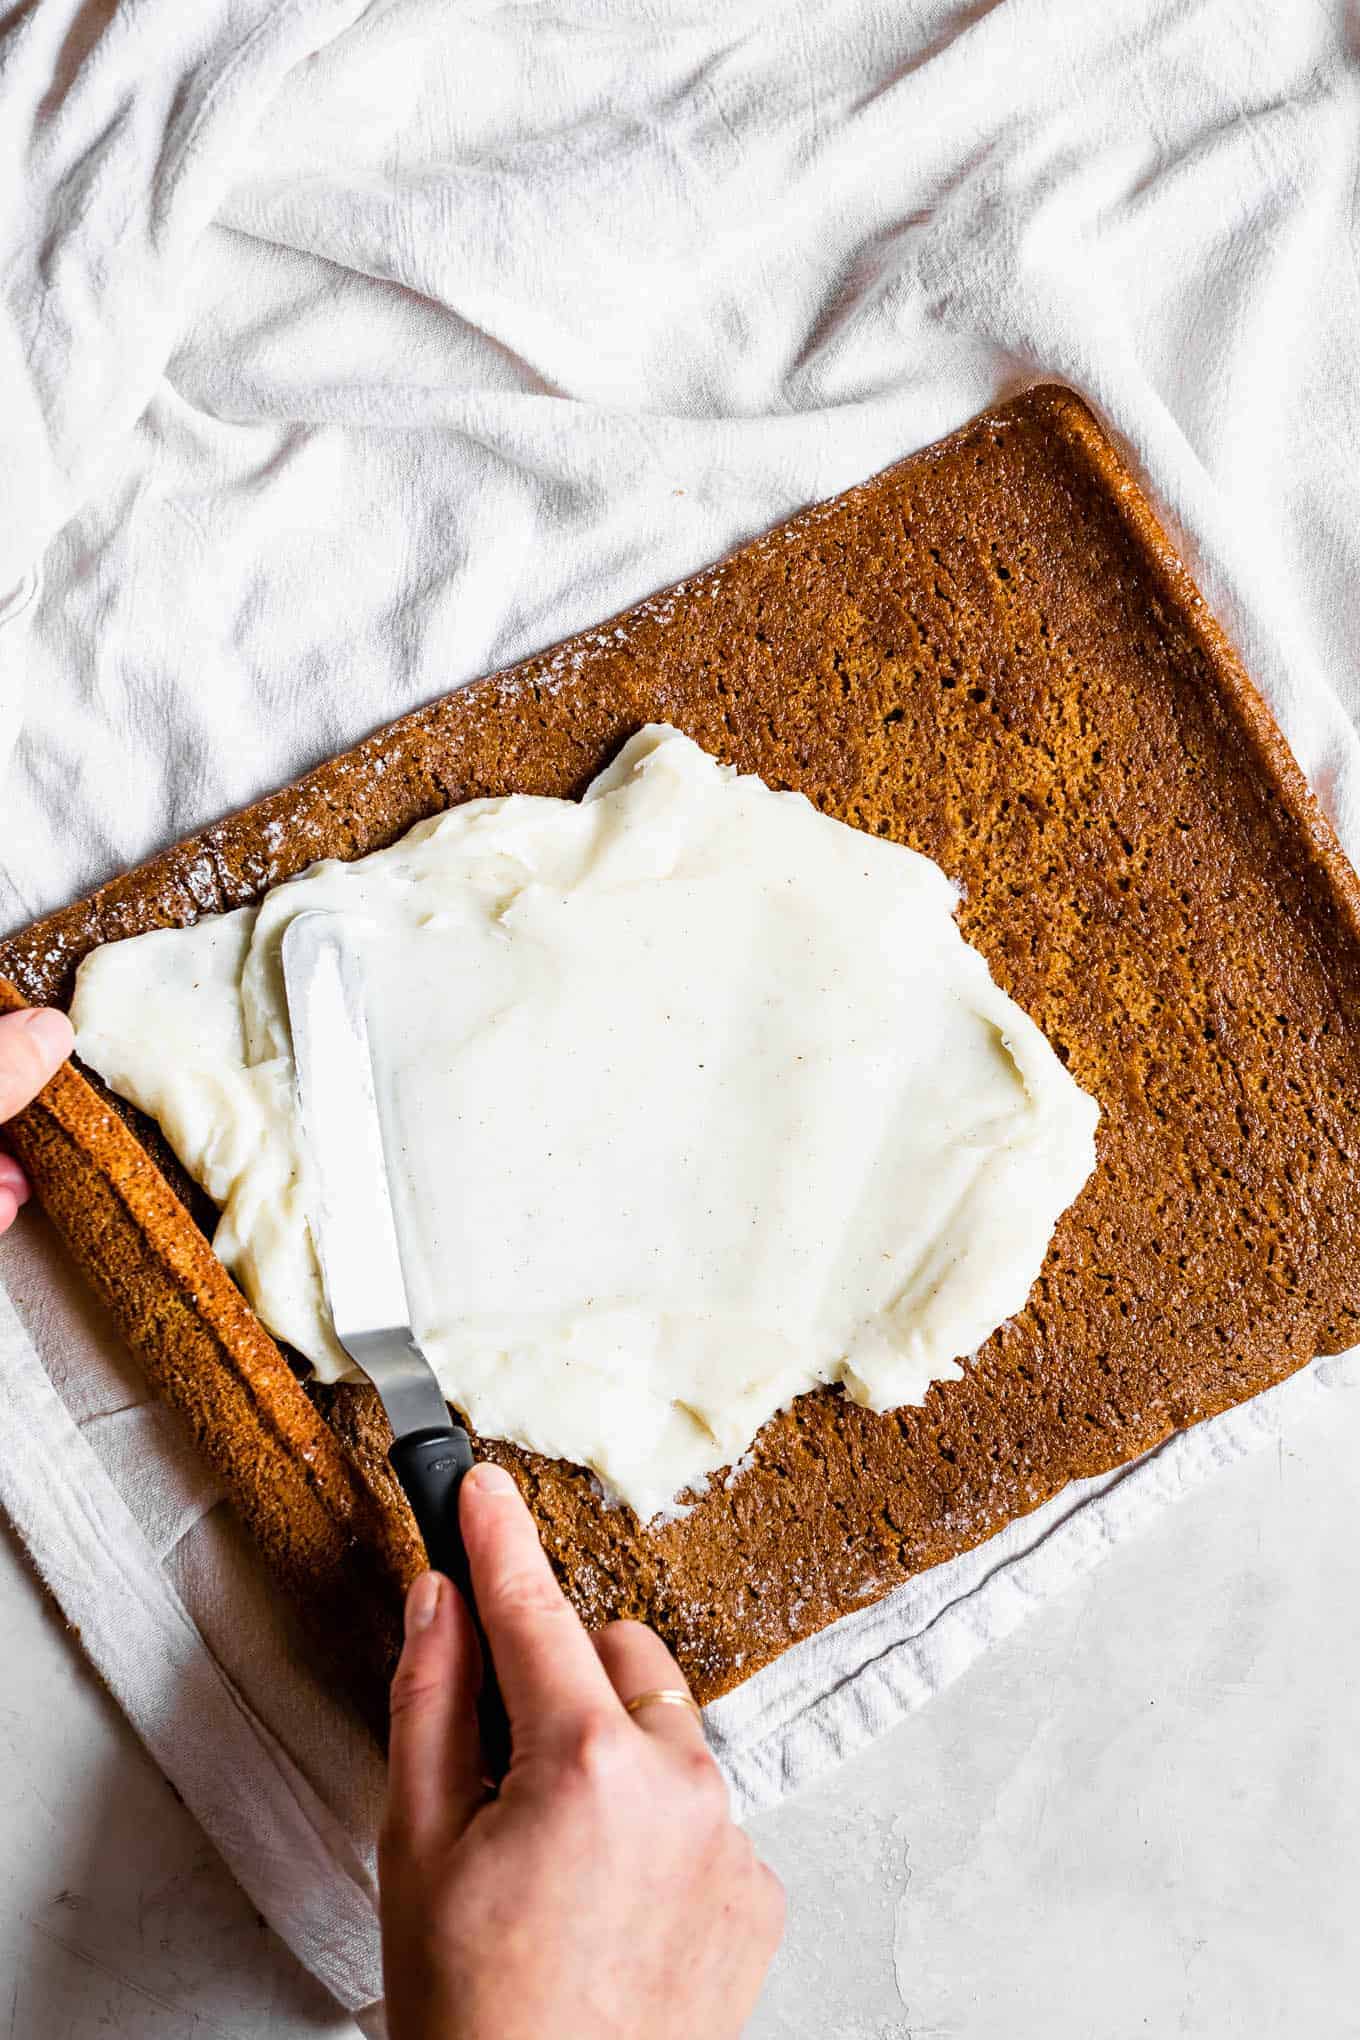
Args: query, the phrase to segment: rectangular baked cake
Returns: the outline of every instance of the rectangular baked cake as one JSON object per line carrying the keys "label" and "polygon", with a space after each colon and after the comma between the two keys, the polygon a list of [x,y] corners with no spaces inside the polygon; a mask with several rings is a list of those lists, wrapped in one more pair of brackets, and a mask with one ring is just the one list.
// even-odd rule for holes
{"label": "rectangular baked cake", "polygon": [[[644,1527],[576,1467],[482,1440],[521,1483],[568,1593],[591,1625],[625,1614],[649,1621],[670,1641],[701,1699],[713,1698],[802,1637],[985,1538],[1075,1479],[1110,1469],[1360,1337],[1360,1189],[1352,1162],[1360,1103],[1360,890],[1286,746],[1105,433],[1070,392],[1042,386],[605,625],[412,713],[328,764],[0,944],[0,972],[19,1000],[66,1001],[78,961],[98,944],[247,904],[318,858],[363,856],[445,806],[490,793],[577,794],[642,724],[671,723],[717,756],[859,828],[925,851],[961,888],[960,927],[1101,1109],[1096,1172],[1060,1224],[1027,1306],[919,1406],[876,1415],[829,1388],[799,1398],[681,1518]],[[183,1411],[279,1580],[323,1631],[343,1631],[348,1675],[375,1722],[393,1646],[400,1585],[422,1560],[413,1525],[384,1461],[385,1423],[371,1390],[317,1385],[269,1337],[206,1244],[213,1216],[144,1120],[70,1070],[10,1130],[45,1205],[161,1394]]]}

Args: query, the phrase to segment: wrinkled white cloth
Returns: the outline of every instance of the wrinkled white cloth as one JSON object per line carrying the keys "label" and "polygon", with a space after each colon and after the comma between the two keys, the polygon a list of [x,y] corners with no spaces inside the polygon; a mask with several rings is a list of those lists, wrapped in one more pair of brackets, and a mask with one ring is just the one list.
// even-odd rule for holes
{"label": "wrinkled white cloth", "polygon": [[[0,751],[0,927],[15,927],[460,680],[533,650],[685,573],[799,505],[860,479],[1037,375],[1071,381],[1121,434],[1351,848],[1360,853],[1354,647],[1360,640],[1360,442],[1354,398],[1360,55],[1348,0],[867,1],[563,0],[552,8],[474,0],[37,0],[0,18]],[[208,1483],[28,1219],[0,1250],[14,1309],[0,1315],[0,1496],[112,1691],[267,1917],[346,2006],[364,2007],[379,1991],[370,1871],[378,1760],[313,1679]],[[709,1712],[739,1802],[765,1803],[901,1715],[1181,1485],[1245,1448],[1351,1363],[1311,1371],[1094,1490],[1073,1491],[985,1547],[794,1651]]]}

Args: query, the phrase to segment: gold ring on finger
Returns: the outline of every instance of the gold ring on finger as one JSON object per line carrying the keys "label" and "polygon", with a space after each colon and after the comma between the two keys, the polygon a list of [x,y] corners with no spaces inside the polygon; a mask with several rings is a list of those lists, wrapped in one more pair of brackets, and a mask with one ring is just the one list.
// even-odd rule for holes
{"label": "gold ring on finger", "polygon": [[666,1705],[687,1707],[698,1718],[702,1719],[700,1707],[690,1694],[682,1689],[654,1689],[637,1695],[625,1703],[625,1711],[631,1715],[650,1705]]}

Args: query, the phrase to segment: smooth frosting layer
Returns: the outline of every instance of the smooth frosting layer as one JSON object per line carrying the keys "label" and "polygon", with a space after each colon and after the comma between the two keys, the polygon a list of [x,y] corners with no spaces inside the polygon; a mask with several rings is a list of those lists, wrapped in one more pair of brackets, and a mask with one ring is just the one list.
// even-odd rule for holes
{"label": "smooth frosting layer", "polygon": [[954,926],[954,888],[931,860],[822,816],[805,800],[724,768],[676,731],[653,726],[635,736],[579,803],[518,796],[455,808],[364,860],[320,863],[252,908],[104,947],[82,964],[73,1011],[81,1058],[160,1123],[184,1164],[223,1211],[215,1245],[268,1326],[332,1379],[353,1372],[330,1327],[308,1224],[307,1160],[299,1128],[278,950],[289,917],[313,906],[346,912],[362,924],[379,1095],[415,1330],[447,1393],[481,1432],[586,1465],[645,1520],[743,1451],[771,1414],[822,1381],[879,1410],[917,1401],[1024,1303],[1058,1219],[1093,1169],[1097,1109]]}

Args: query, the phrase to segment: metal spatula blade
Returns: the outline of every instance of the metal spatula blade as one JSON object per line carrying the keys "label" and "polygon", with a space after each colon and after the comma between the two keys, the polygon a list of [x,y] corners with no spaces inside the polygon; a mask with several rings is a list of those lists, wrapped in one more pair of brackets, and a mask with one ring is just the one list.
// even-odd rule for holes
{"label": "metal spatula blade", "polygon": [[[351,922],[337,913],[309,909],[296,916],[285,930],[281,952],[303,1131],[310,1160],[310,1219],[337,1339],[379,1393],[394,1434],[389,1457],[422,1532],[430,1565],[454,1578],[477,1617],[458,1520],[457,1489],[474,1460],[467,1432],[452,1421],[442,1392],[413,1332],[391,1198],[368,1032],[362,960]],[[497,1782],[508,1765],[509,1738],[488,1648],[477,1624],[483,1659],[483,1685],[479,1711],[487,1769]]]}
{"label": "metal spatula blade", "polygon": [[365,1005],[362,957],[345,917],[312,909],[291,920],[283,938],[282,957],[303,1128],[312,1166],[312,1226],[337,1339],[377,1389],[396,1437],[421,1428],[449,1426],[446,1402],[412,1332],[377,1107]]}

